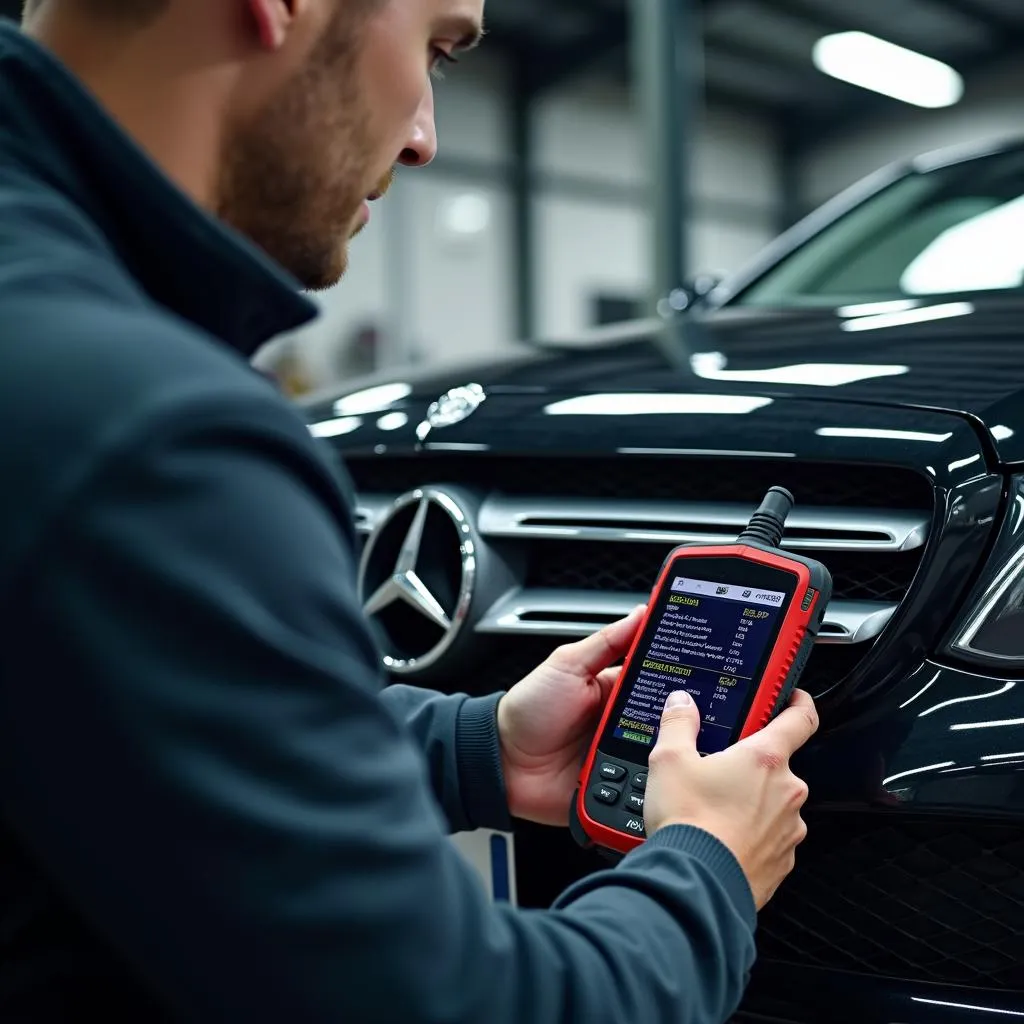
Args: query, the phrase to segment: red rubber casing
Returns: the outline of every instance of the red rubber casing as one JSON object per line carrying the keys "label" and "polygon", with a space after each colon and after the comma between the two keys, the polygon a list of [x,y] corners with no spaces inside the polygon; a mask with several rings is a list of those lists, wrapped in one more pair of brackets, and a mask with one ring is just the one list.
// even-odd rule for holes
{"label": "red rubber casing", "polygon": [[[824,610],[831,596],[831,576],[821,563],[790,553],[749,544],[732,544],[717,546],[686,546],[678,548],[667,557],[652,593],[646,615],[637,631],[618,678],[610,694],[579,778],[579,785],[573,801],[571,825],[578,841],[589,840],[585,845],[594,845],[624,854],[645,842],[643,837],[615,829],[594,820],[585,808],[585,795],[591,781],[602,738],[630,665],[647,628],[650,617],[657,609],[659,595],[679,568],[681,561],[691,562],[704,558],[735,558],[794,574],[793,596],[780,625],[777,637],[737,739],[741,740],[764,728],[787,703],[813,647]],[[802,607],[801,594],[814,590],[814,596],[806,609]]]}

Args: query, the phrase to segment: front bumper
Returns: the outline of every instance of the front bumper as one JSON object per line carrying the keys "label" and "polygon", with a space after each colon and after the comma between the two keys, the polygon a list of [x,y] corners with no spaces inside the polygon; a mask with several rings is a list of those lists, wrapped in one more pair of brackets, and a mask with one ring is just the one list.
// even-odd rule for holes
{"label": "front bumper", "polygon": [[1024,993],[972,989],[938,984],[928,985],[811,968],[759,965],[742,1008],[732,1024],[994,1024],[1024,1020]]}
{"label": "front bumper", "polygon": [[1024,1020],[1024,741],[1024,681],[992,679],[926,661],[871,710],[816,740],[793,766],[810,784],[809,837],[798,852],[796,870],[759,917],[759,963],[736,1024],[955,1024]]}

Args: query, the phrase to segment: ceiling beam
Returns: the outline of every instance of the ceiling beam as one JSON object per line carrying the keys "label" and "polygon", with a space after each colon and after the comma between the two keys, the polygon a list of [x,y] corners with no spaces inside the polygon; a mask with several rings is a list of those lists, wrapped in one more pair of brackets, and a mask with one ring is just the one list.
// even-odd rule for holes
{"label": "ceiling beam", "polygon": [[[593,26],[584,38],[571,44],[538,44],[538,38],[543,36],[543,22],[539,23],[538,35],[520,33],[514,36],[497,30],[493,34],[497,37],[504,37],[504,47],[529,66],[525,81],[531,92],[539,94],[550,90],[599,64],[611,56],[628,54],[631,36],[627,0],[557,0],[564,8],[588,13]],[[699,0],[703,18],[730,0]]]}
{"label": "ceiling beam", "polygon": [[[806,60],[800,60],[778,54],[752,44],[712,33],[705,39],[705,53],[708,58],[718,55],[738,60],[750,66],[751,70],[763,70],[770,74],[775,73],[798,80],[803,87],[822,87],[822,76],[813,65],[810,52],[806,56]],[[826,79],[826,86],[838,86],[842,84],[831,79]]]}
{"label": "ceiling beam", "polygon": [[[822,35],[853,31],[874,32],[874,27],[871,23],[855,17],[846,17],[810,0],[759,0],[760,6],[769,14],[773,12],[805,23],[818,29]],[[912,48],[914,44],[913,33],[893,27],[885,33],[887,39],[892,42]]]}
{"label": "ceiling beam", "polygon": [[628,28],[624,15],[606,15],[599,19],[585,38],[570,45],[560,46],[542,46],[539,51],[536,45],[524,47],[518,59],[525,64],[525,75],[523,85],[533,96],[548,91],[586,71],[610,55],[625,48],[628,42]]}

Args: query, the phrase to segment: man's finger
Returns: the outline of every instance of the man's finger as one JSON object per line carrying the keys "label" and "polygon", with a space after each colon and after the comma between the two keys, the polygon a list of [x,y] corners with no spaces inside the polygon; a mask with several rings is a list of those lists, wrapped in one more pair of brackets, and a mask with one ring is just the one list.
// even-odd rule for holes
{"label": "man's finger", "polygon": [[819,721],[817,712],[813,699],[806,691],[795,690],[787,707],[760,732],[760,742],[770,742],[772,749],[788,759],[807,742],[817,731]]}
{"label": "man's finger", "polygon": [[588,637],[559,647],[551,656],[557,668],[589,675],[596,675],[623,657],[629,651],[647,606],[639,605],[625,618],[604,627]]}
{"label": "man's finger", "polygon": [[674,756],[686,758],[699,756],[696,749],[696,742],[701,726],[700,714],[691,696],[684,689],[671,693],[667,699],[662,713],[658,738],[655,748],[659,755],[667,748],[672,750]]}
{"label": "man's finger", "polygon": [[599,689],[602,695],[601,704],[602,709],[607,701],[614,686],[622,672],[621,666],[613,666],[598,673],[596,677]]}

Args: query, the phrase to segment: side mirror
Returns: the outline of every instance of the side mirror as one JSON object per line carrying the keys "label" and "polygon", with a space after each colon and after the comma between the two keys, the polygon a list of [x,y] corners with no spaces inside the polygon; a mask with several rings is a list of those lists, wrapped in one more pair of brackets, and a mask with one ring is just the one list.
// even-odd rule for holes
{"label": "side mirror", "polygon": [[701,273],[686,280],[683,285],[671,291],[668,296],[660,301],[658,305],[658,311],[661,316],[667,317],[687,311],[702,300],[704,296],[714,290],[723,280],[724,275],[713,273]]}

